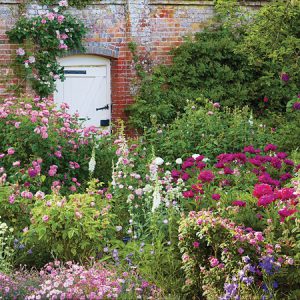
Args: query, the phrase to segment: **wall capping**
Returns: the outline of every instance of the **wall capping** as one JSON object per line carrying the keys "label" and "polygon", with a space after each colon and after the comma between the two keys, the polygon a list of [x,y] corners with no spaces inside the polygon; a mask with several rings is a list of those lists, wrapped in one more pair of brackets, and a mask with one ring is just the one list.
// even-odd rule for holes
{"label": "wall capping", "polygon": [[[183,6],[181,5],[188,6],[214,6],[215,2],[215,0],[149,0],[149,5],[162,5]],[[94,1],[88,6],[116,5],[126,5],[128,1],[130,4],[130,0],[97,0],[99,1]],[[270,1],[266,0],[255,1],[251,0],[247,0],[245,1],[241,1],[241,5],[254,6],[261,6]],[[24,0],[0,0],[0,5],[2,4],[11,5],[15,5],[22,4]],[[32,0],[32,4],[36,4]]]}
{"label": "wall capping", "polygon": [[[149,0],[149,5],[165,5],[178,6],[182,5],[187,6],[214,6],[215,4],[215,0]],[[241,5],[254,6],[261,6],[266,3],[270,1],[266,0],[256,1],[251,0],[247,0],[245,1],[241,1]]]}

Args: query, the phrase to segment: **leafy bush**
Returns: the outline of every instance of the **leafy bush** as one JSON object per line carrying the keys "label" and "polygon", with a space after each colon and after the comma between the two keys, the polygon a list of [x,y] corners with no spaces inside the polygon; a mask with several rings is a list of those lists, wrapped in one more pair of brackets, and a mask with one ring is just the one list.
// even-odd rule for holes
{"label": "leafy bush", "polygon": [[189,102],[184,113],[171,124],[165,127],[155,125],[150,129],[145,132],[145,141],[153,146],[157,155],[171,162],[176,160],[179,156],[183,158],[193,155],[195,153],[200,153],[210,159],[214,159],[217,155],[226,152],[232,152],[239,151],[246,144],[252,144],[258,148],[275,139],[275,135],[271,128],[252,117],[251,111],[246,107],[239,109],[231,109],[226,107],[220,110],[218,102],[214,104],[205,100],[199,98],[200,107],[195,103]]}
{"label": "leafy bush", "polygon": [[282,123],[278,125],[278,131],[276,137],[276,142],[281,149],[286,151],[297,150],[299,151],[300,147],[300,142],[299,138],[300,134],[300,94],[299,96],[294,98],[288,102],[287,107],[287,112],[285,118]]}
{"label": "leafy bush", "polygon": [[159,124],[163,124],[170,123],[177,115],[177,113],[182,113],[187,99],[194,100],[202,94],[206,97],[222,103],[222,105],[228,105],[233,106],[238,104],[242,106],[251,98],[251,83],[253,76],[247,65],[246,58],[241,55],[234,54],[234,50],[240,38],[235,36],[226,29],[221,28],[219,29],[207,29],[203,32],[196,34],[194,41],[187,41],[173,51],[174,57],[172,66],[160,66],[148,77],[143,79],[136,102],[129,108],[131,124],[136,128],[142,128],[151,124],[150,119],[152,115],[155,115]]}
{"label": "leafy bush", "polygon": [[83,261],[91,256],[95,257],[97,253],[100,253],[109,240],[113,238],[115,230],[113,228],[113,216],[110,210],[111,206],[105,196],[97,195],[96,191],[90,190],[88,194],[77,194],[69,196],[68,198],[59,196],[54,194],[46,196],[41,200],[36,201],[31,211],[31,223],[30,227],[24,230],[25,240],[26,244],[32,247],[39,243],[48,245],[50,251],[57,257],[67,260],[79,260]]}
{"label": "leafy bush", "polygon": [[[196,34],[193,40],[188,40],[172,52],[174,56],[172,66],[159,66],[148,76],[143,77],[136,101],[129,109],[131,124],[136,128],[142,129],[151,124],[151,116],[155,115],[159,124],[171,123],[176,116],[184,111],[186,99],[195,100],[200,94],[227,107],[242,107],[246,105],[260,115],[267,115],[268,110],[283,111],[288,101],[299,92],[300,78],[298,63],[299,41],[299,2],[292,5],[290,1],[273,1],[265,5],[255,13],[239,13],[239,6],[236,1],[220,1],[218,9],[222,25],[217,25]],[[230,16],[230,26],[226,21]]]}

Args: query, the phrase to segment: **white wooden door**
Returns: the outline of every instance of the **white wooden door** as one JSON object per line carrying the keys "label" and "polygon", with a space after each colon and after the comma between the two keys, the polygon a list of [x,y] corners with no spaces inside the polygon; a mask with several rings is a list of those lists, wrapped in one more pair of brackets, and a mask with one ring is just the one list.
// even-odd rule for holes
{"label": "white wooden door", "polygon": [[68,103],[70,107],[70,112],[74,113],[77,111],[79,114],[81,119],[85,126],[90,126],[105,127],[109,129],[111,117],[110,80],[110,67],[109,60],[87,55],[78,55],[80,56],[66,57],[59,62],[64,66],[65,78],[63,82],[57,80],[57,91],[54,95],[55,102],[58,104],[63,103]]}

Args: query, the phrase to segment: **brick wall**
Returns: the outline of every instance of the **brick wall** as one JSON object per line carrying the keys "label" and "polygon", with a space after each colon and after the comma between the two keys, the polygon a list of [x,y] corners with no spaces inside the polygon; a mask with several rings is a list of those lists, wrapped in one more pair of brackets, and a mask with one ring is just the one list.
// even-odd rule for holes
{"label": "brick wall", "polygon": [[[190,35],[202,29],[209,21],[214,13],[213,1],[182,0],[101,0],[81,10],[70,9],[71,13],[84,21],[89,30],[86,40],[87,52],[111,58],[112,64],[111,72],[112,88],[112,119],[125,118],[124,108],[133,101],[134,87],[131,82],[135,75],[131,53],[128,48],[128,42],[135,42],[138,46],[138,52],[141,57],[146,57],[152,64],[163,63],[167,64],[171,62],[170,50],[180,44],[185,36]],[[10,67],[11,57],[18,45],[10,45],[5,32],[11,28],[18,17],[20,0],[0,0],[0,95],[7,96],[7,87],[17,82]],[[27,5],[27,15],[36,15],[44,8],[35,4]],[[248,3],[255,6],[260,5],[260,1]]]}

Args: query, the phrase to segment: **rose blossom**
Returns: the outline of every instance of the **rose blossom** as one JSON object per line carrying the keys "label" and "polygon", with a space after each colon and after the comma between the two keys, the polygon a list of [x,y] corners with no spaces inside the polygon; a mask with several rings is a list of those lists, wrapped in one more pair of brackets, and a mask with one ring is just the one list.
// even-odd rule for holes
{"label": "rose blossom", "polygon": [[49,216],[48,215],[44,215],[42,218],[43,222],[48,222],[49,218]]}
{"label": "rose blossom", "polygon": [[15,152],[14,147],[13,149],[12,147],[7,150],[8,155],[13,155]]}

